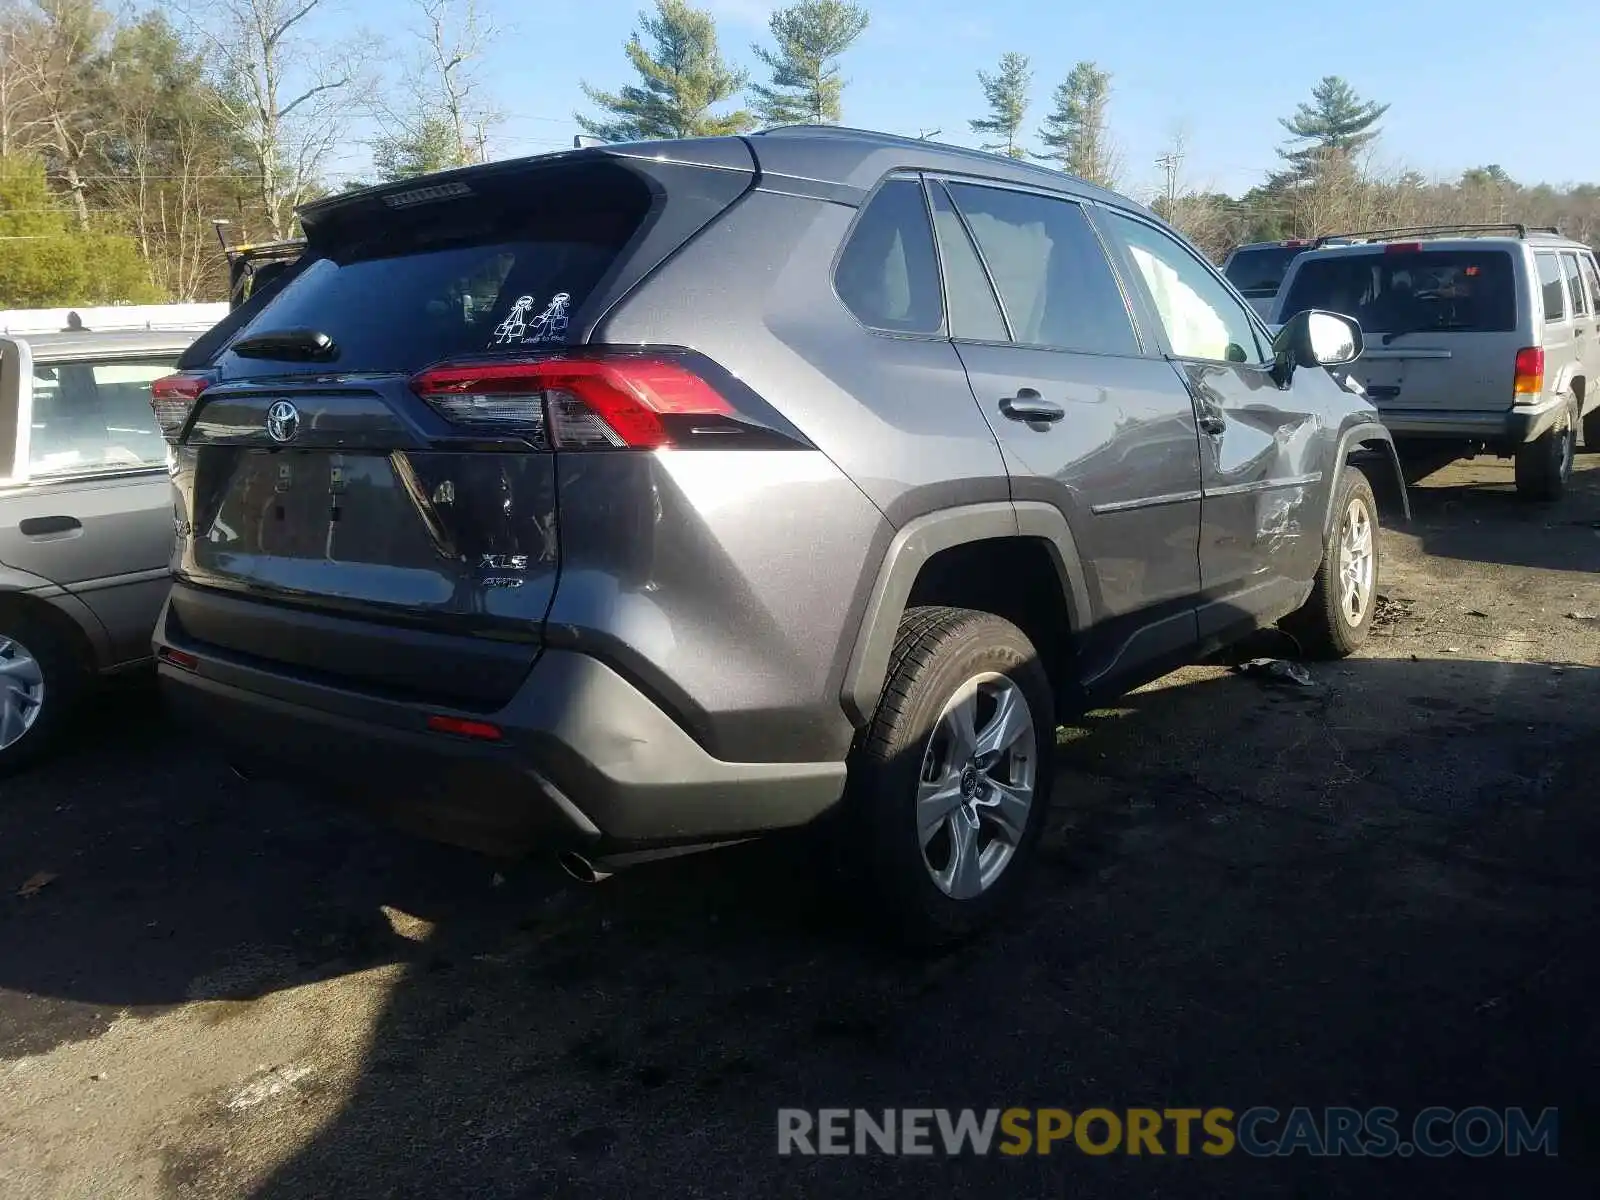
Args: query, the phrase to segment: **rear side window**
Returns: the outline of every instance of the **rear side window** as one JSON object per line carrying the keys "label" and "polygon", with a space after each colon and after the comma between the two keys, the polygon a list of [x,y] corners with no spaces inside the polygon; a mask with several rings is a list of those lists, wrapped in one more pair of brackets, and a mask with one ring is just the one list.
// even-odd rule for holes
{"label": "rear side window", "polygon": [[159,359],[34,364],[28,470],[34,478],[94,474],[165,466],[165,444],[151,406],[151,382],[172,372],[176,355]]}
{"label": "rear side window", "polygon": [[1543,305],[1546,323],[1565,319],[1566,311],[1561,272],[1557,257],[1553,254],[1538,254],[1536,258],[1543,300]]}
{"label": "rear side window", "polygon": [[1588,311],[1577,255],[1572,253],[1564,253],[1561,257],[1562,267],[1573,309],[1574,315],[1587,315]]}
{"label": "rear side window", "polygon": [[1384,332],[1508,332],[1516,327],[1516,294],[1511,257],[1505,250],[1403,250],[1342,254],[1305,260],[1299,265],[1281,305],[1279,321],[1309,309],[1325,309],[1355,318],[1365,330]]}
{"label": "rear side window", "polygon": [[1040,195],[974,185],[952,184],[949,190],[971,230],[1002,301],[1012,337],[1017,343],[1092,353],[1136,356],[1140,347],[1119,285],[1096,235],[1077,204]]}
{"label": "rear side window", "polygon": [[[380,207],[358,219],[349,218],[309,251],[309,262],[239,333],[241,338],[271,330],[310,329],[329,334],[338,350],[332,365],[340,371],[413,371],[443,359],[566,341],[570,316],[613,264],[648,212],[650,194],[635,176],[613,171],[562,187],[530,179],[516,201],[467,197],[390,212]],[[328,365],[243,357],[225,352],[223,361],[230,377],[326,369]]]}
{"label": "rear side window", "polygon": [[1587,281],[1591,308],[1600,307],[1600,279],[1594,259],[1588,255],[1582,255],[1580,259],[1582,273]]}
{"label": "rear side window", "polygon": [[1293,261],[1304,249],[1268,246],[1239,250],[1230,259],[1224,272],[1228,280],[1243,293],[1276,293]]}
{"label": "rear side window", "polygon": [[870,328],[899,333],[938,334],[944,330],[938,266],[930,222],[920,183],[912,180],[891,180],[880,189],[861,213],[838,260],[834,280],[839,297],[860,322]]}
{"label": "rear side window", "polygon": [[935,227],[944,269],[944,282],[949,314],[951,336],[958,339],[1003,342],[1009,340],[1009,333],[998,302],[966,228],[944,187],[934,182],[930,188]]}

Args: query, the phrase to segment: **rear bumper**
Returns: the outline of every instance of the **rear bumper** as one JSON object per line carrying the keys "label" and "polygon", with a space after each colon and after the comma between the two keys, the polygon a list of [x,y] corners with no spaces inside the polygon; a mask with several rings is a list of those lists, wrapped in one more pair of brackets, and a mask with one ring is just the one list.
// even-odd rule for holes
{"label": "rear bumper", "polygon": [[1536,439],[1554,425],[1566,402],[1563,397],[1545,397],[1535,404],[1520,404],[1497,410],[1428,410],[1380,408],[1381,421],[1397,437],[1481,440],[1493,444],[1520,444]]}
{"label": "rear bumper", "polygon": [[[339,792],[355,802],[384,809],[435,837],[492,850],[587,848],[617,850],[724,841],[807,823],[838,802],[845,783],[844,763],[736,763],[715,759],[640,691],[602,662],[574,651],[545,650],[512,700],[493,713],[469,712],[334,688],[195,642],[163,611],[154,644],[194,656],[194,670],[160,662],[161,685],[178,719],[202,729],[245,772]],[[440,713],[491,723],[503,731],[500,742],[484,742],[431,732],[426,719]]]}

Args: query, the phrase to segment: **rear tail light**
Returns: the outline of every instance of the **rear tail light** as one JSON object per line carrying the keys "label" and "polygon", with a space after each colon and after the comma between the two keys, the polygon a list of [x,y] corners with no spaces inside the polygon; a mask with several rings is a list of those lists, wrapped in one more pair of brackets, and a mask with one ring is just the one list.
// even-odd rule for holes
{"label": "rear tail light", "polygon": [[1542,395],[1544,388],[1545,354],[1541,347],[1531,347],[1518,350],[1515,360],[1514,396],[1518,399],[1525,397],[1537,398]]}
{"label": "rear tail light", "polygon": [[212,381],[211,376],[193,372],[182,372],[156,379],[151,386],[151,405],[166,441],[176,442],[188,420],[200,395]]}
{"label": "rear tail light", "polygon": [[502,740],[502,731],[497,725],[486,722],[443,715],[430,715],[426,722],[428,729],[435,732],[474,740],[496,742]]}
{"label": "rear tail light", "polygon": [[693,352],[654,348],[647,350],[598,350],[549,356],[445,363],[425,370],[411,379],[411,388],[449,423],[466,429],[521,436],[543,449],[642,450],[719,446],[730,448],[791,447],[805,444],[798,433],[746,387]]}

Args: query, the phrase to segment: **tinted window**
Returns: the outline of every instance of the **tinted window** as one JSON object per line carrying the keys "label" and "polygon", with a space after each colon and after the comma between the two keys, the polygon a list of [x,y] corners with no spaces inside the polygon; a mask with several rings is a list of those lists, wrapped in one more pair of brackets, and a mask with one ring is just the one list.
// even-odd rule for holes
{"label": "tinted window", "polygon": [[869,327],[896,332],[938,334],[944,329],[938,269],[931,228],[920,183],[898,179],[883,186],[862,212],[838,261],[835,279],[838,294],[857,319]]}
{"label": "tinted window", "polygon": [[1104,354],[1138,354],[1140,348],[1119,286],[1097,238],[1077,204],[1038,195],[971,185],[951,185],[950,191],[973,233],[978,247],[999,292],[1013,337],[1018,343]]}
{"label": "tinted window", "polygon": [[1357,252],[1302,261],[1279,308],[1279,321],[1307,309],[1326,309],[1355,318],[1365,330],[1380,332],[1417,331],[1503,332],[1515,329],[1516,299],[1511,255],[1499,250],[1444,251]]}
{"label": "tinted window", "polygon": [[1006,341],[1009,336],[999,305],[967,231],[943,186],[934,183],[931,188],[934,221],[944,268],[944,282],[952,337],[975,340]]}
{"label": "tinted window", "polygon": [[1539,254],[1536,258],[1542,293],[1545,321],[1550,322],[1564,319],[1566,312],[1562,281],[1559,263],[1554,254]]}
{"label": "tinted window", "polygon": [[1591,310],[1600,305],[1600,276],[1597,271],[1594,259],[1588,255],[1582,255],[1581,260],[1581,268],[1588,285],[1588,291],[1590,299]]}
{"label": "tinted window", "polygon": [[1303,248],[1268,247],[1238,250],[1229,260],[1225,273],[1228,280],[1244,293],[1276,293],[1292,261],[1303,252]]}
{"label": "tinted window", "polygon": [[71,475],[165,465],[166,448],[150,404],[150,385],[154,380],[172,372],[176,356],[158,360],[39,364],[34,369],[29,461],[32,476]]}
{"label": "tinted window", "polygon": [[1107,219],[1125,244],[1164,327],[1175,356],[1216,361],[1259,363],[1263,359],[1248,310],[1204,262],[1172,237],[1143,222],[1110,211]]}
{"label": "tinted window", "polygon": [[[412,371],[441,359],[566,340],[567,321],[612,264],[649,209],[649,193],[634,176],[614,171],[563,192],[552,183],[528,182],[518,198],[493,202],[472,197],[347,219],[337,230],[316,240],[305,267],[241,330],[240,337],[271,330],[310,328],[331,335],[339,351],[332,365],[342,371]],[[246,376],[291,371],[326,371],[328,365],[225,355],[227,373]]]}
{"label": "tinted window", "polygon": [[1589,311],[1585,296],[1576,254],[1567,253],[1560,256],[1569,295],[1571,299],[1574,315],[1586,315]]}

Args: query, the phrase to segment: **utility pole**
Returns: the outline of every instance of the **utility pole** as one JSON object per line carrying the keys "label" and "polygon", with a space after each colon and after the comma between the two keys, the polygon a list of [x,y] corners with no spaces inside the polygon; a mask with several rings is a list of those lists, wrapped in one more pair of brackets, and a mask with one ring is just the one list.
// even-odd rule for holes
{"label": "utility pole", "polygon": [[1158,157],[1155,161],[1157,166],[1162,169],[1165,175],[1165,187],[1166,219],[1170,221],[1176,204],[1178,171],[1183,157],[1181,153],[1172,151]]}

